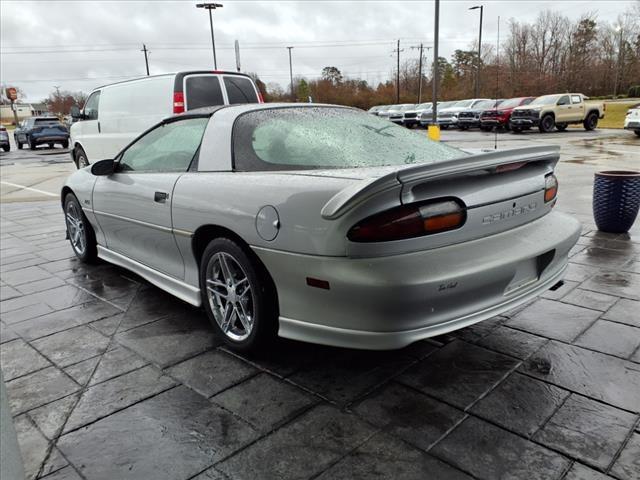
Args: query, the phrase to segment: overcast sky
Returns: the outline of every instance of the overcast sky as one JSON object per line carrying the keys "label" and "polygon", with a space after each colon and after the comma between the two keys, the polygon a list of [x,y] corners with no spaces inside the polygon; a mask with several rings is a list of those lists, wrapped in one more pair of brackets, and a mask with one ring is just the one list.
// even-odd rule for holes
{"label": "overcast sky", "polygon": [[[0,0],[0,79],[3,84],[22,87],[31,103],[44,98],[56,85],[63,89],[88,91],[97,86],[145,74],[144,57],[140,50],[144,42],[150,51],[149,60],[151,74],[213,67],[208,16],[191,1],[42,1],[36,2]],[[374,83],[387,79],[394,68],[395,40],[401,38],[401,59],[418,56],[415,46],[422,42],[427,46],[433,45],[434,1],[385,2],[343,1],[260,2],[215,0],[225,6],[213,13],[219,69],[235,69],[234,40],[240,41],[242,71],[256,71],[266,83],[277,82],[286,88],[289,78],[287,46],[292,45],[294,75],[316,78],[325,65],[337,66],[346,76],[360,77]],[[509,18],[532,22],[541,10],[551,9],[575,19],[587,12],[594,12],[600,20],[614,22],[617,16],[633,5],[634,1],[518,0],[482,1],[484,8],[483,42],[495,43],[499,15],[504,35]],[[448,58],[455,49],[468,47],[478,36],[479,10],[468,11],[477,1],[441,0],[440,55]]]}

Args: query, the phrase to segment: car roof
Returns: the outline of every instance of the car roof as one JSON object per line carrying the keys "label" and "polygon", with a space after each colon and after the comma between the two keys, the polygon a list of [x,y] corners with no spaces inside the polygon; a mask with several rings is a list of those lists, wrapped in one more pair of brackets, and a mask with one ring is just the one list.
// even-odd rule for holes
{"label": "car roof", "polygon": [[142,76],[107,84],[104,84],[94,88],[91,92],[116,85],[119,85],[135,81],[153,78],[157,78],[171,76],[184,78],[184,76],[189,75],[215,74],[219,74],[241,76],[248,78],[252,78],[249,75],[239,72],[220,70],[195,70],[191,71],[182,71],[162,74],[154,75]]}
{"label": "car roof", "polygon": [[235,111],[237,116],[250,111],[290,108],[339,108],[347,110],[357,111],[362,112],[358,108],[341,105],[314,103],[293,103],[279,102],[277,103],[254,103],[244,104],[222,105],[210,107],[206,107],[190,110],[184,113],[171,116],[166,118],[164,122],[187,118],[196,118],[209,117],[218,111],[223,110],[230,110]]}

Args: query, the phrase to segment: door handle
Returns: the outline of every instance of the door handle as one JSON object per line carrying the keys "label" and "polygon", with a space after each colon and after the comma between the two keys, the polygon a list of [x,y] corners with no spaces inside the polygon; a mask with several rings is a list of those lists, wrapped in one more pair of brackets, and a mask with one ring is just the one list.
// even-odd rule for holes
{"label": "door handle", "polygon": [[165,203],[169,197],[169,194],[165,192],[155,192],[154,197],[154,201],[158,203]]}
{"label": "door handle", "polygon": [[98,133],[101,133],[101,128],[100,121],[98,121],[97,124],[98,129]]}

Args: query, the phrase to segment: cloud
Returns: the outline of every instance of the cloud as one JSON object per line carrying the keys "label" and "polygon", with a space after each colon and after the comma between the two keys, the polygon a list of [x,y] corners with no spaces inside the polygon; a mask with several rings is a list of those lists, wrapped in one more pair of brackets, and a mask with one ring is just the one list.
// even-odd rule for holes
{"label": "cloud", "polygon": [[[152,74],[212,67],[211,43],[207,13],[190,1],[51,1],[35,2],[3,0],[0,6],[0,78],[2,82],[23,87],[31,102],[44,98],[57,85],[66,90],[89,90],[103,84],[143,75],[145,71],[142,43],[150,50],[149,61]],[[401,57],[416,56],[417,50],[409,48],[419,44],[432,45],[434,3],[430,1],[387,2],[347,1],[252,2],[221,0],[225,7],[214,12],[214,26],[219,68],[235,70],[234,40],[240,41],[242,69],[258,73],[265,82],[279,82],[284,88],[289,82],[287,45],[293,45],[294,75],[317,76],[325,65],[337,66],[347,76],[358,76],[375,83],[389,78],[395,63],[394,51],[396,38],[401,38]],[[531,22],[543,9],[553,9],[575,19],[585,12],[583,3],[567,0],[545,1],[485,0],[483,42],[495,43],[498,14],[505,32],[508,18]],[[467,9],[477,2],[442,0],[441,5],[441,56],[449,57],[456,48],[468,48],[477,37],[478,13]],[[588,4],[589,12],[596,12],[601,20],[612,21],[634,2],[593,1]]]}

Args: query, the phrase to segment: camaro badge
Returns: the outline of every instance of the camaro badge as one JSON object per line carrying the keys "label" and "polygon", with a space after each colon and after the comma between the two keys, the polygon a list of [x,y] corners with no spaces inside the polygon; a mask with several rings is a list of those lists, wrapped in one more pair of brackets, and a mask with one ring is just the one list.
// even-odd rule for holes
{"label": "camaro badge", "polygon": [[528,204],[513,208],[500,212],[486,216],[482,219],[482,224],[491,224],[500,221],[505,220],[512,217],[529,213],[533,211],[537,208],[537,202],[533,202]]}

